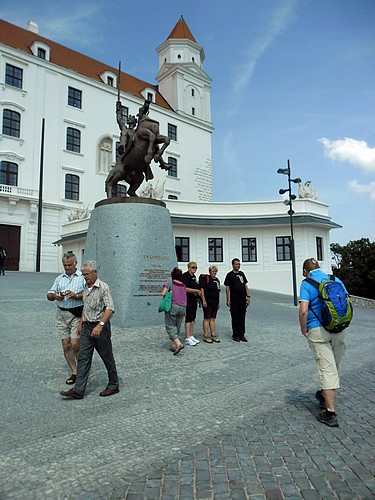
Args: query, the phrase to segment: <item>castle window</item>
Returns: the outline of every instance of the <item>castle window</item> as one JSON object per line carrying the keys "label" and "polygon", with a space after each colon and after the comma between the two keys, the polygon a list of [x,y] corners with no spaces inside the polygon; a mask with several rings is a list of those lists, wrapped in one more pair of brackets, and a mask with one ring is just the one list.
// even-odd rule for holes
{"label": "castle window", "polygon": [[113,87],[114,85],[114,78],[110,76],[108,76],[107,79],[107,83],[108,85]]}
{"label": "castle window", "polygon": [[79,199],[79,180],[80,182],[79,176],[71,174],[66,174],[65,179],[65,199],[68,199],[78,201]]}
{"label": "castle window", "polygon": [[177,141],[177,126],[176,126],[172,124],[168,123],[168,137],[172,140]]}
{"label": "castle window", "polygon": [[120,110],[121,115],[121,119],[127,124],[128,123],[129,109],[128,107],[122,106],[121,107],[121,112]]}
{"label": "castle window", "polygon": [[190,245],[189,238],[187,237],[175,237],[175,247],[177,259],[178,262],[189,262],[190,258]]}
{"label": "castle window", "polygon": [[18,180],[18,165],[15,163],[10,162],[6,161],[1,161],[0,172],[0,184],[12,186],[17,186]]}
{"label": "castle window", "polygon": [[245,262],[257,262],[257,255],[256,238],[242,238],[241,240],[242,252],[242,261]]}
{"label": "castle window", "polygon": [[173,157],[168,157],[168,161],[167,162],[171,167],[168,171],[168,176],[177,178],[177,159]]}
{"label": "castle window", "polygon": [[223,262],[223,239],[221,238],[209,238],[208,241],[208,246],[209,262]]}
{"label": "castle window", "polygon": [[192,114],[194,117],[195,113],[195,109],[196,108],[192,107]]}
{"label": "castle window", "polygon": [[290,236],[284,236],[280,237],[276,237],[276,255],[277,261],[287,261],[291,260],[291,241]]}
{"label": "castle window", "polygon": [[126,186],[122,184],[117,184],[117,197],[126,197],[126,193],[127,191]]}
{"label": "castle window", "polygon": [[316,237],[316,241],[317,259],[318,261],[322,261],[323,259],[323,238],[321,237]]}
{"label": "castle window", "polygon": [[69,86],[68,89],[68,105],[71,106],[81,109],[82,107],[82,91]]}
{"label": "castle window", "polygon": [[37,52],[37,57],[44,60],[46,59],[46,50],[42,48],[38,47]]}
{"label": "castle window", "polygon": [[6,64],[5,81],[6,84],[9,85],[14,86],[12,87],[22,88],[23,80],[23,69],[17,67],[10,64]]}
{"label": "castle window", "polygon": [[20,138],[20,127],[21,115],[17,112],[8,109],[4,109],[3,113],[2,134],[10,136]]}
{"label": "castle window", "polygon": [[81,145],[81,132],[78,130],[71,127],[67,127],[66,146],[66,150],[71,151],[76,153],[80,153]]}

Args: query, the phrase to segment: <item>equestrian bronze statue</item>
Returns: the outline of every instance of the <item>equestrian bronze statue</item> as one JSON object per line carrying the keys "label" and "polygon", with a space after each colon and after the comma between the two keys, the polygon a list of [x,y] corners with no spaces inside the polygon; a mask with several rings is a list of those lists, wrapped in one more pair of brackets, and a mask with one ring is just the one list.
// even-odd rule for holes
{"label": "equestrian bronze statue", "polygon": [[121,114],[121,103],[119,99],[116,104],[116,116],[119,127],[121,131],[120,144],[118,149],[119,155],[115,165],[110,171],[106,180],[106,190],[108,198],[116,197],[117,193],[117,183],[123,179],[128,185],[127,194],[132,197],[137,196],[136,192],[144,180],[151,180],[154,176],[151,169],[150,164],[153,159],[161,168],[168,171],[171,167],[163,161],[162,155],[170,142],[169,137],[160,134],[159,127],[159,122],[148,118],[150,101],[146,100],[143,105],[139,110],[138,119],[130,114],[127,125]]}

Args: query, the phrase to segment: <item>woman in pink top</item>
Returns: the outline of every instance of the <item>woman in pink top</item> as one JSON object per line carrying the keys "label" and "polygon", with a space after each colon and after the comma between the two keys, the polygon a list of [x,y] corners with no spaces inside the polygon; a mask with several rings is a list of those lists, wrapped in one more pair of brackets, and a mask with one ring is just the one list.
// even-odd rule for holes
{"label": "woman in pink top", "polygon": [[187,300],[186,295],[186,286],[179,280],[183,272],[177,267],[172,270],[171,278],[164,283],[162,293],[162,297],[166,294],[168,290],[172,290],[172,304],[170,312],[165,312],[165,328],[172,342],[172,350],[174,355],[177,355],[185,346],[180,342],[179,338],[181,326],[186,313],[186,304]]}

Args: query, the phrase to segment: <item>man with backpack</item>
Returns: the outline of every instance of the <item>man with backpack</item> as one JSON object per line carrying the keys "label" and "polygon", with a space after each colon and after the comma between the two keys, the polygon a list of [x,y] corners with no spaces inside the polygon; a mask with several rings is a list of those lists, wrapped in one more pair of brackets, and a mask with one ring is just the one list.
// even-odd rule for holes
{"label": "man with backpack", "polygon": [[[317,260],[309,257],[303,264],[303,275],[305,279],[301,282],[300,292],[299,321],[302,334],[307,338],[316,362],[322,390],[317,391],[315,396],[321,408],[326,410],[317,416],[318,421],[332,427],[339,427],[337,416],[335,412],[335,392],[340,386],[339,369],[346,350],[345,335],[342,330],[348,325],[351,318],[346,323],[339,318],[334,309],[335,301],[330,301],[329,297],[324,299],[322,293],[324,287],[335,287],[335,296],[340,298],[341,302],[345,302],[344,310],[349,301],[347,292],[342,282],[337,278],[331,278],[319,268]],[[329,319],[326,318],[326,306],[327,302],[333,309]],[[336,326],[332,325],[332,316],[336,316]]]}

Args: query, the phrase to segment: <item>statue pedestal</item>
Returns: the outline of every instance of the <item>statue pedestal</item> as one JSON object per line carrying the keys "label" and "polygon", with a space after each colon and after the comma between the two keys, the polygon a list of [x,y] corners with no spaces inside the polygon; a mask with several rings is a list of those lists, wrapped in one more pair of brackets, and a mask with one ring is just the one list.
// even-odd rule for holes
{"label": "statue pedestal", "polygon": [[98,265],[98,277],[109,285],[115,304],[115,312],[111,321],[115,326],[126,327],[155,325],[164,323],[164,314],[158,312],[163,282],[169,277],[172,270],[177,264],[170,214],[164,203],[158,200],[142,198],[111,198],[97,203],[91,215],[86,241],[84,260],[95,260]]}

